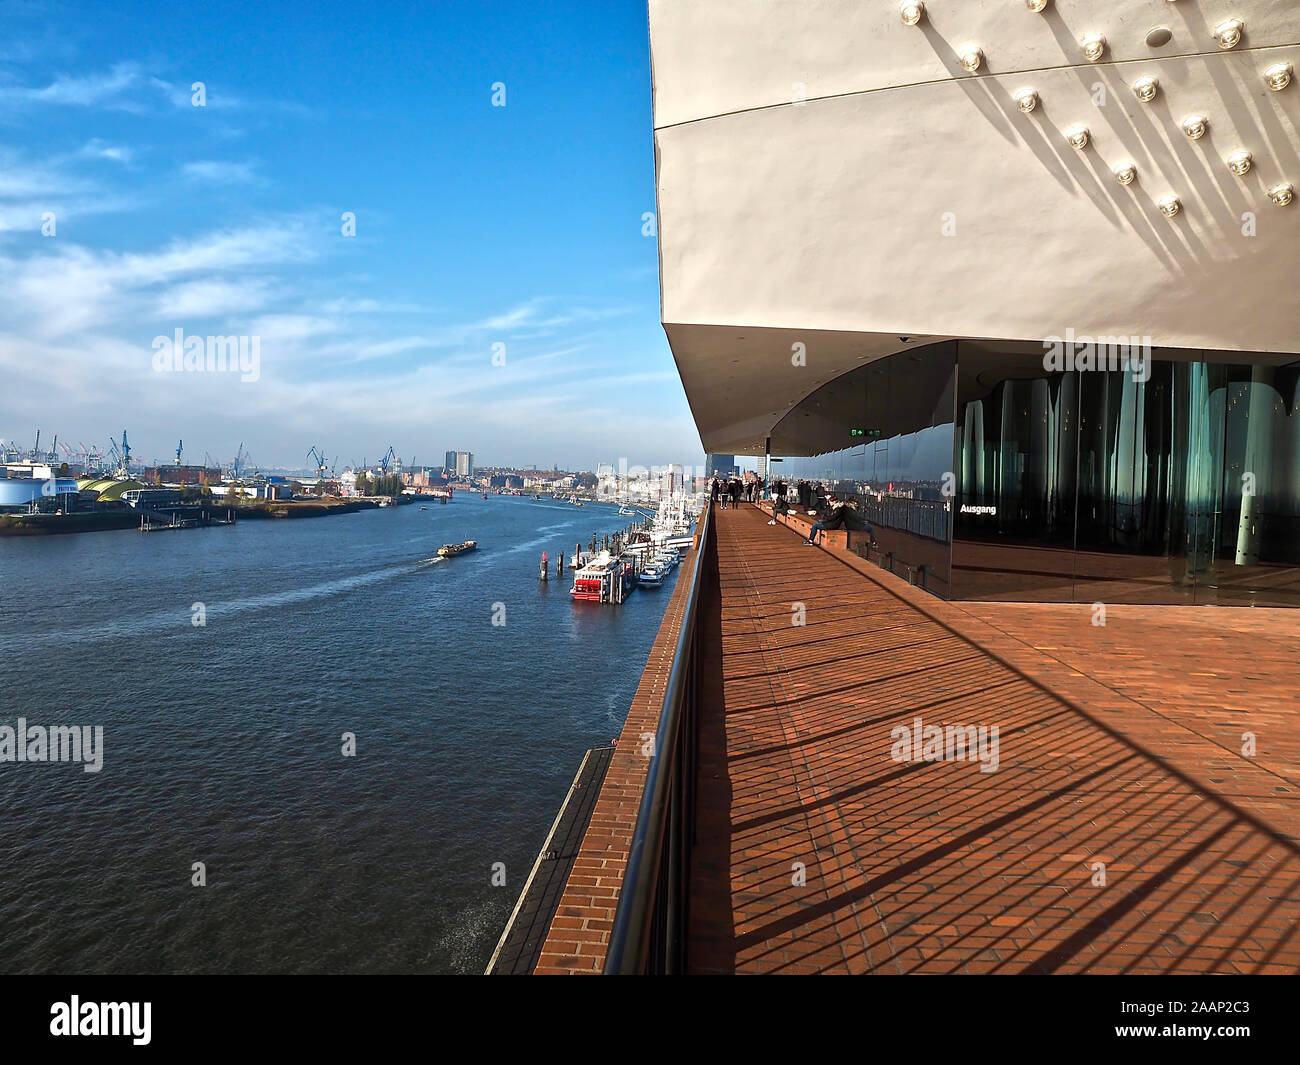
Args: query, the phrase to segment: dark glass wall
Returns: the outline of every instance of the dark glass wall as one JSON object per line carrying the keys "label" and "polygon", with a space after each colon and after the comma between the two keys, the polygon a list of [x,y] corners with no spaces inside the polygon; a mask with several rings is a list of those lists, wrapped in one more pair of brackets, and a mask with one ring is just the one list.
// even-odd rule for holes
{"label": "dark glass wall", "polygon": [[[772,432],[773,450],[783,461],[773,464],[771,475],[795,486],[802,480],[821,489],[851,496],[857,515],[873,530],[875,547],[862,534],[850,537],[855,549],[941,596],[950,596],[951,486],[953,419],[956,383],[956,342],[947,342],[922,347],[857,369],[824,386],[797,406]],[[791,452],[813,453],[811,457],[792,457]]]}
{"label": "dark glass wall", "polygon": [[943,597],[983,600],[1300,605],[1300,367],[1277,356],[1156,349],[1146,368],[1047,371],[1042,345],[965,341],[928,346],[862,367],[821,388],[792,411],[773,432],[773,454],[787,456],[772,474],[852,494],[876,530],[879,562],[910,578],[923,566],[923,584]]}

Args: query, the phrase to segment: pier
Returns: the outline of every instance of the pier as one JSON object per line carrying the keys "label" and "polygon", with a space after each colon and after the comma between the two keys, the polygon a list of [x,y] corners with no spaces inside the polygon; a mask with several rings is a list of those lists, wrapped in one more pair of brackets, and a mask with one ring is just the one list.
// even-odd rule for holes
{"label": "pier", "polygon": [[[1294,973],[1300,964],[1300,740],[1289,722],[1300,615],[1294,611],[1112,606],[1107,626],[1092,626],[1087,605],[946,602],[843,547],[813,548],[754,506],[712,513],[699,550],[687,556],[534,973]],[[995,772],[974,760],[929,760],[897,742],[919,719],[930,725],[998,724],[1001,748]],[[1246,734],[1259,738],[1258,754],[1242,756]]]}

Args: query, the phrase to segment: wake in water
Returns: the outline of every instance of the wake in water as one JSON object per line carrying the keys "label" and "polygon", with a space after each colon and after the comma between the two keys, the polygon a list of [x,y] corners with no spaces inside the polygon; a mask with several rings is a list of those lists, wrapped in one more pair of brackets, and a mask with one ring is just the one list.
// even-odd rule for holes
{"label": "wake in water", "polygon": [[[345,593],[408,573],[417,572],[408,561],[400,564],[295,589],[285,590],[224,602],[205,602],[204,607],[208,622],[248,613],[285,607]],[[43,644],[51,640],[62,642],[83,642],[128,637],[139,637],[178,629],[178,618],[184,618],[183,627],[189,628],[192,608],[187,604],[180,614],[173,608],[118,620],[58,631],[45,631],[26,640],[23,635],[6,637],[8,645]],[[436,556],[419,560],[417,565],[446,561]]]}

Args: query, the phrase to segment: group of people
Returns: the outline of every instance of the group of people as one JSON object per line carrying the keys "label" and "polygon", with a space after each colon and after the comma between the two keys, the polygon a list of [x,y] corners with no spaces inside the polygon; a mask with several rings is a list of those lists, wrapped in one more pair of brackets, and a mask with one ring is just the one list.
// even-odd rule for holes
{"label": "group of people", "polygon": [[[800,480],[794,487],[798,505],[807,513],[818,517],[810,530],[804,545],[817,545],[821,534],[827,530],[851,528],[868,533],[873,547],[876,543],[873,526],[858,513],[856,506],[852,501],[834,493],[824,494],[820,485],[814,485],[805,480]],[[767,524],[777,525],[777,517],[789,513],[791,508],[787,498],[790,486],[778,478],[773,485],[773,517]]]}
{"label": "group of people", "polygon": [[742,499],[752,503],[758,498],[759,486],[756,481],[742,482],[738,476],[725,480],[715,477],[711,485],[710,496],[712,503],[719,503],[724,510],[729,504],[733,507],[737,507]]}

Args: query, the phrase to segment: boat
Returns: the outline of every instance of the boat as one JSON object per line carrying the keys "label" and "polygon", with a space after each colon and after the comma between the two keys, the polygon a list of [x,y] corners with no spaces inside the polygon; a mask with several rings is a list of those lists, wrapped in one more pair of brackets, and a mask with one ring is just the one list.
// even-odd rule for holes
{"label": "boat", "polygon": [[625,555],[615,555],[606,550],[600,552],[584,565],[573,571],[574,579],[571,594],[574,600],[605,603],[621,603],[629,591],[637,586],[633,559]]}
{"label": "boat", "polygon": [[668,574],[669,570],[657,561],[652,561],[646,565],[638,576],[638,584],[643,587],[661,587],[665,578]]}
{"label": "boat", "polygon": [[427,506],[420,506],[419,509],[421,511],[427,511]]}
{"label": "boat", "polygon": [[477,542],[473,540],[469,540],[458,544],[445,544],[438,549],[437,555],[444,558],[451,558],[475,550],[477,546]]}
{"label": "boat", "polygon": [[488,493],[484,492],[486,493],[482,493],[482,498],[485,500],[489,499],[488,498]]}

